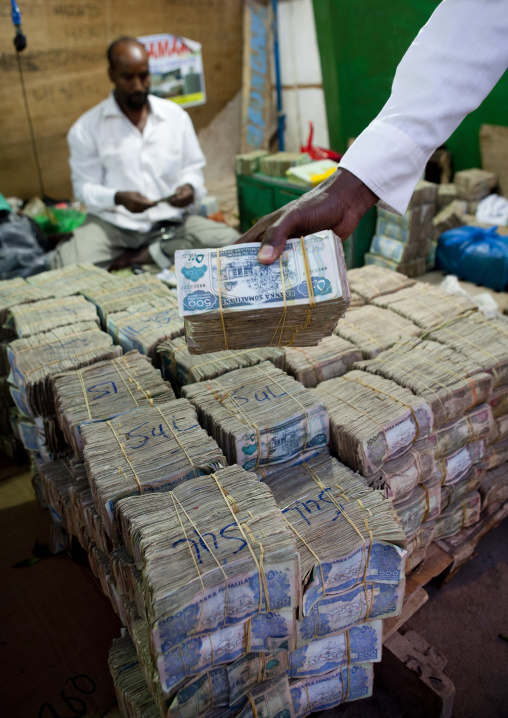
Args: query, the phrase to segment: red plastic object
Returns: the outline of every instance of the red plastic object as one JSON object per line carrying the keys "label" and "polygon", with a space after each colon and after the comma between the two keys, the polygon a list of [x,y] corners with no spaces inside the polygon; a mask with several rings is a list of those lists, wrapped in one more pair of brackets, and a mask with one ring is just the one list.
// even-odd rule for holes
{"label": "red plastic object", "polygon": [[332,150],[313,146],[312,142],[314,130],[312,122],[309,122],[309,135],[307,143],[307,146],[301,146],[301,152],[309,155],[312,160],[330,159],[334,161],[339,162],[342,157],[342,155]]}

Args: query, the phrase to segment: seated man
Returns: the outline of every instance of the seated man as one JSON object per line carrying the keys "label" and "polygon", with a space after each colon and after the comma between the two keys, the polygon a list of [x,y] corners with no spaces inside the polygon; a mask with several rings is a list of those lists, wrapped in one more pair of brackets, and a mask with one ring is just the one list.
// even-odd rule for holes
{"label": "seated man", "polygon": [[88,214],[84,224],[74,231],[73,238],[58,245],[52,256],[52,266],[57,267],[84,262],[91,262],[104,267],[116,268],[153,260],[162,268],[170,266],[176,249],[199,246],[216,247],[233,243],[239,234],[227,226],[187,212],[197,208],[206,192],[202,172],[205,160],[188,114],[175,103],[149,94],[150,75],[147,54],[143,46],[134,38],[120,38],[108,48],[109,76],[115,87],[112,94],[77,120],[69,132],[68,139],[74,196],[87,205]]}

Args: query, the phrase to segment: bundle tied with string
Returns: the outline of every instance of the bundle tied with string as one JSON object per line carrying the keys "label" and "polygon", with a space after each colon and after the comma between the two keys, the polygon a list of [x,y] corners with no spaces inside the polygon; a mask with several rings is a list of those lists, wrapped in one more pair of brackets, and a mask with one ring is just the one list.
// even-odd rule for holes
{"label": "bundle tied with string", "polygon": [[99,328],[99,321],[95,305],[81,296],[66,297],[42,300],[32,303],[23,304],[11,308],[7,321],[8,325],[12,326],[18,337],[27,337],[49,331],[56,328],[83,322],[95,322]]}
{"label": "bundle tied with string", "polygon": [[50,416],[55,414],[54,394],[52,380],[54,376],[65,371],[74,370],[87,366],[101,360],[117,357],[123,352],[120,347],[114,346],[110,336],[99,330],[95,322],[83,322],[67,326],[57,328],[47,332],[11,342],[8,349],[9,359],[14,379],[25,403],[34,416]]}
{"label": "bundle tied with string", "polygon": [[453,536],[463,528],[470,526],[477,522],[480,518],[481,502],[481,497],[479,491],[472,491],[467,494],[458,502],[453,504],[440,514],[436,521],[434,540],[437,540]]}
{"label": "bundle tied with string", "polygon": [[440,428],[444,424],[462,416],[476,406],[488,402],[492,391],[492,379],[473,358],[448,346],[431,341],[412,338],[402,342],[398,342],[391,348],[381,353],[374,359],[358,363],[357,368],[363,371],[390,379],[400,386],[405,387],[421,398],[428,402],[432,410],[434,429]]}
{"label": "bundle tied with string", "polygon": [[382,351],[389,348],[398,341],[414,336],[419,336],[422,330],[411,321],[404,318],[391,311],[370,304],[352,312],[348,311],[343,319],[337,326],[334,333],[343,339],[353,343],[361,350],[363,359],[372,359]]}
{"label": "bundle tied with string", "polygon": [[508,501],[508,465],[502,464],[501,466],[488,470],[480,484],[479,490],[481,495],[482,503],[482,510],[496,506]]}
{"label": "bundle tied with string", "polygon": [[191,353],[198,354],[226,350],[234,351],[257,347],[313,346],[330,333],[351,302],[342,244],[332,232],[328,231],[289,241],[279,260],[271,265],[261,265],[257,259],[259,244],[241,244],[214,250],[203,250],[199,253],[183,250],[175,253],[179,308],[184,319],[187,344]]}
{"label": "bundle tied with string", "polygon": [[127,634],[114,640],[109,653],[108,664],[119,705],[123,715],[138,718],[160,718],[161,713],[149,689],[138,661],[135,646]]}
{"label": "bundle tied with string", "polygon": [[394,293],[374,298],[371,303],[376,306],[391,310],[410,320],[423,329],[432,329],[455,318],[461,317],[469,313],[477,311],[477,306],[467,297],[461,295],[451,294],[437,287],[419,282],[413,286]]}
{"label": "bundle tied with string", "polygon": [[216,378],[236,369],[253,366],[264,361],[270,361],[277,367],[282,369],[284,364],[284,350],[280,348],[269,348],[250,349],[234,352],[229,350],[197,355],[191,354],[183,337],[179,337],[172,340],[168,340],[160,344],[157,350],[161,360],[163,376],[168,379],[177,390],[181,390],[182,386]]}
{"label": "bundle tied with string", "polygon": [[348,270],[348,278],[351,290],[358,295],[368,303],[377,297],[398,292],[402,289],[415,285],[416,281],[398,272],[373,265],[367,265],[357,269]]}
{"label": "bundle tied with string", "polygon": [[137,305],[141,305],[159,298],[166,299],[168,306],[176,306],[176,301],[171,289],[153,275],[145,274],[129,277],[114,277],[108,285],[104,286],[100,283],[93,284],[90,288],[84,288],[79,292],[95,304],[104,327],[106,329],[109,314],[131,309]]}
{"label": "bundle tied with string", "polygon": [[169,383],[163,381],[158,371],[152,367],[148,359],[135,350],[120,357],[100,362],[87,367],[55,376],[53,380],[56,408],[59,424],[67,442],[77,457],[82,457],[81,425],[104,421],[136,408],[162,404],[174,399],[174,393]]}
{"label": "bundle tied with string", "polygon": [[404,578],[405,536],[396,520],[391,503],[381,493],[368,487],[359,475],[330,456],[322,454],[295,466],[282,466],[266,480],[282,513],[284,520],[296,539],[301,561],[303,601],[302,614],[307,616],[320,599],[364,586],[369,582],[382,582],[398,585]]}
{"label": "bundle tied with string", "polygon": [[114,339],[115,343],[120,344],[125,352],[135,349],[149,357],[155,366],[159,366],[158,348],[161,343],[169,339],[173,339],[182,335],[184,331],[184,320],[180,317],[176,301],[173,297],[160,297],[143,304],[136,304],[126,310],[107,315],[107,330]]}
{"label": "bundle tied with string", "polygon": [[173,490],[178,484],[198,477],[226,464],[226,460],[216,443],[198,424],[194,407],[187,400],[179,399],[164,404],[137,408],[102,423],[94,423],[82,426],[83,454],[97,511],[111,536],[116,537],[115,507],[118,500],[125,496]]}
{"label": "bundle tied with string", "polygon": [[445,344],[471,357],[481,366],[483,370],[492,375],[493,384],[494,388],[508,383],[508,322],[504,317],[489,319],[479,312],[475,312],[463,318],[449,320],[431,331],[426,338]]}
{"label": "bundle tied with string", "polygon": [[237,463],[249,470],[289,460],[302,452],[326,446],[329,438],[329,428],[328,415],[321,399],[269,362],[263,362],[255,366],[230,372],[218,378],[182,387],[182,394],[190,400],[196,408],[201,424],[223,449],[229,463]]}
{"label": "bundle tied with string", "polygon": [[339,460],[368,477],[380,470],[386,462],[402,455],[418,440],[429,435],[432,429],[433,419],[431,409],[428,402],[392,381],[355,370],[340,377],[319,384],[314,391],[326,404],[330,419],[331,442],[333,451]]}
{"label": "bundle tied with string", "polygon": [[152,650],[156,653],[167,651],[190,637],[211,633],[232,624],[241,623],[262,613],[296,608],[299,603],[300,587],[299,557],[294,537],[287,527],[268,487],[261,484],[255,475],[246,472],[237,466],[232,466],[181,484],[170,492],[155,496],[125,498],[118,502],[117,515],[124,544],[143,571],[145,598]]}
{"label": "bundle tied with string", "polygon": [[286,347],[285,352],[285,370],[306,387],[314,387],[321,382],[344,374],[353,367],[354,363],[362,359],[362,353],[354,344],[337,336],[333,335],[324,339],[315,347]]}
{"label": "bundle tied with string", "polygon": [[419,530],[422,524],[437,518],[441,510],[441,483],[437,477],[432,476],[426,478],[414,488],[410,495],[393,501],[398,520],[407,539],[411,539],[415,533]]}

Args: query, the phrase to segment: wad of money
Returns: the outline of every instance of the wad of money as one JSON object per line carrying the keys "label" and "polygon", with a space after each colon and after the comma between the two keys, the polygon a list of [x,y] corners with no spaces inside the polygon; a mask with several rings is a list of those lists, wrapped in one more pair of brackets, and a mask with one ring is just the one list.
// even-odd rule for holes
{"label": "wad of money", "polygon": [[271,265],[260,264],[257,259],[259,244],[255,243],[235,245],[218,249],[180,250],[175,253],[179,309],[184,320],[187,343],[191,353],[199,354],[224,350],[239,350],[255,347],[312,346],[331,333],[349,305],[350,295],[342,243],[330,230],[298,239],[289,240],[279,260]]}

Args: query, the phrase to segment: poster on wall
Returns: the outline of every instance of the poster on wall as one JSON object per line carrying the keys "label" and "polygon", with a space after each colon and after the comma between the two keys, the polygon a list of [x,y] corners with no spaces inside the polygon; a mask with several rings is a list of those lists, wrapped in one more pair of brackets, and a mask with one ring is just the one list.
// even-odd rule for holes
{"label": "poster on wall", "polygon": [[184,107],[189,107],[204,104],[206,100],[201,44],[183,37],[170,34],[157,34],[138,38],[148,52],[151,77],[151,93],[159,97],[171,100]]}

